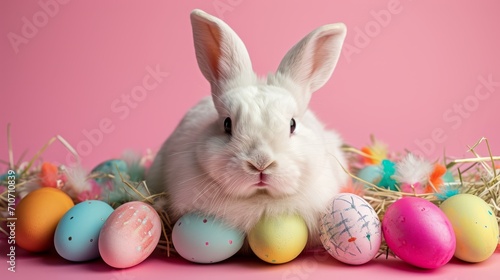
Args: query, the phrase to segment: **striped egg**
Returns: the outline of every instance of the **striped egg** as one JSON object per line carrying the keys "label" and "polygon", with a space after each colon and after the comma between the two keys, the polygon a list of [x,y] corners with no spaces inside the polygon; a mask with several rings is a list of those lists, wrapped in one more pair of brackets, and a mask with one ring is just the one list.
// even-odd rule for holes
{"label": "striped egg", "polygon": [[103,260],[109,265],[116,268],[126,268],[134,266],[145,260],[155,249],[159,241],[161,234],[161,219],[155,210],[149,205],[143,202],[137,201],[133,201],[124,204],[117,208],[109,217],[102,228],[99,237],[99,251]]}

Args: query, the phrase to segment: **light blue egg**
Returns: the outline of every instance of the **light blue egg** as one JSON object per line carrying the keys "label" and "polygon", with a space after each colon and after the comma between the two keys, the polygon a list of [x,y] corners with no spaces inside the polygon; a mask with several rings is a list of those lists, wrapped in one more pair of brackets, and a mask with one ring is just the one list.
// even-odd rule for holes
{"label": "light blue egg", "polygon": [[98,243],[100,230],[109,216],[113,212],[113,208],[105,202],[97,200],[89,200],[80,203],[71,208],[62,218],[59,222],[54,235],[54,243],[56,250],[60,256],[68,260],[78,262],[91,260],[99,257]]}
{"label": "light blue egg", "polygon": [[[383,171],[380,165],[368,165],[362,169],[358,172],[357,177],[371,183],[376,185],[382,176],[383,175]],[[365,187],[372,187],[370,186],[364,183]]]}
{"label": "light blue egg", "polygon": [[211,217],[201,216],[193,213],[189,213],[181,217],[174,226],[172,234],[172,241],[176,250],[181,256],[187,260],[198,263],[214,263],[222,261],[232,256],[240,250],[244,241],[244,234],[239,230],[229,227],[222,222]]}

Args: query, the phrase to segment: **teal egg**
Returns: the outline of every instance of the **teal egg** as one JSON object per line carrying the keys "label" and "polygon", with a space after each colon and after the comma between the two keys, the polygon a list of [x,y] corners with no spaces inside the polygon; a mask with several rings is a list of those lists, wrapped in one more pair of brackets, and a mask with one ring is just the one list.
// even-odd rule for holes
{"label": "teal egg", "polygon": [[105,175],[110,174],[114,176],[114,178],[110,178],[105,176],[95,178],[95,180],[102,189],[102,199],[110,203],[121,203],[126,202],[132,200],[130,193],[132,192],[127,192],[127,187],[122,181],[120,174],[124,179],[128,180],[128,168],[126,162],[122,160],[118,159],[113,159],[104,162],[95,167],[91,172],[92,173]]}
{"label": "teal egg", "polygon": [[57,226],[54,237],[54,243],[56,250],[60,256],[68,260],[78,262],[91,260],[99,257],[98,243],[100,231],[105,222],[113,211],[113,208],[105,202],[97,200],[89,200],[80,203],[71,208],[61,219]]}
{"label": "teal egg", "polygon": [[[358,172],[357,177],[371,183],[376,185],[382,176],[384,174],[380,165],[368,165],[362,169]],[[365,184],[364,183],[365,187],[370,187],[369,185]]]}
{"label": "teal egg", "polygon": [[172,241],[176,250],[181,256],[187,260],[198,263],[214,263],[222,261],[232,256],[240,250],[244,241],[244,234],[240,231],[230,227],[221,221],[209,216],[204,216],[192,213],[188,213],[181,217],[174,226],[172,233]]}
{"label": "teal egg", "polygon": [[[113,159],[101,163],[92,170],[91,173],[111,174],[115,176],[114,180],[116,181],[120,181],[121,183],[120,175],[119,177],[120,174],[125,177],[127,177],[128,168],[126,162],[122,160],[118,159]],[[103,183],[113,179],[105,177],[99,177],[95,179],[98,183]]]}

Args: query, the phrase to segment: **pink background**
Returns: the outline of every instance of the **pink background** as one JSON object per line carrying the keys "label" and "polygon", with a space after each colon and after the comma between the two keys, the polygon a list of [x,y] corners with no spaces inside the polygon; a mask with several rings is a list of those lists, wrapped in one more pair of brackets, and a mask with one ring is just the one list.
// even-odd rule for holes
{"label": "pink background", "polygon": [[[330,82],[314,96],[311,105],[326,125],[339,131],[347,142],[358,147],[369,143],[371,132],[387,143],[393,151],[414,150],[432,159],[441,156],[445,146],[448,155],[464,156],[467,147],[485,135],[489,139],[495,154],[500,154],[500,137],[497,114],[500,103],[500,22],[498,1],[330,1],[254,1],[232,0],[194,1],[136,1],[69,1],[65,4],[52,5],[45,9],[36,1],[0,1],[0,93],[0,159],[7,160],[6,123],[12,123],[12,138],[16,161],[26,149],[26,161],[53,136],[60,134],[80,152],[84,165],[89,168],[104,160],[118,156],[129,147],[143,153],[148,148],[155,152],[187,110],[210,91],[208,84],[198,70],[194,54],[189,15],[191,9],[200,8],[224,19],[242,37],[251,55],[256,72],[262,75],[275,70],[286,51],[307,33],[320,25],[341,21],[349,28],[344,52]],[[41,274],[64,273],[76,279],[99,275],[99,279],[142,279],[149,275],[163,278],[201,275],[246,278],[299,279],[348,275],[357,278],[377,275],[386,279],[407,279],[425,276],[438,279],[470,279],[476,276],[489,278],[498,272],[499,253],[483,264],[468,265],[455,260],[438,271],[424,271],[412,268],[399,261],[377,260],[361,267],[344,266],[330,258],[319,260],[305,256],[287,265],[270,266],[256,260],[233,260],[216,266],[195,266],[176,259],[168,262],[157,256],[130,270],[116,271],[101,263],[70,264],[55,256],[28,255],[19,251],[18,273],[12,279]],[[127,104],[124,98],[149,75],[146,69],[158,67],[169,74],[152,90]],[[54,144],[43,154],[44,159],[64,164],[69,163],[68,152],[61,144]],[[492,80],[498,84],[484,88],[480,77]],[[3,260],[0,275],[8,275]],[[94,135],[91,142],[84,134]],[[42,0],[39,3],[57,2]],[[464,112],[457,111],[462,105]]]}
{"label": "pink background", "polygon": [[[144,153],[149,147],[155,153],[187,110],[209,92],[209,86],[198,69],[194,54],[189,15],[192,9],[199,8],[224,19],[241,37],[246,44],[252,58],[255,71],[262,75],[275,70],[287,50],[309,32],[320,25],[341,21],[347,24],[348,30],[344,52],[330,81],[313,96],[311,106],[328,127],[335,129],[342,134],[346,142],[358,147],[369,143],[370,133],[387,143],[392,151],[414,150],[434,160],[441,156],[445,148],[448,155],[461,157],[468,154],[466,145],[472,145],[483,136],[489,139],[495,154],[500,154],[500,134],[498,130],[498,118],[494,115],[500,104],[500,22],[498,1],[425,1],[393,0],[371,1],[262,1],[227,0],[200,1],[118,1],[61,1],[66,3],[44,9],[37,1],[0,1],[0,50],[1,60],[0,159],[7,160],[6,123],[12,123],[12,138],[16,161],[26,149],[28,160],[52,137],[59,134],[78,150],[86,167],[91,168],[103,160],[119,156],[128,148]],[[147,67],[169,73],[154,89],[141,96],[131,97],[131,92],[148,76]],[[63,146],[55,143],[44,154],[44,159],[67,164],[71,159]],[[479,76],[496,82],[489,89],[482,86]],[[54,0],[41,0],[41,3],[59,3]],[[27,20],[35,26],[36,30],[28,28]],[[125,102],[124,96],[129,96],[130,103]]]}
{"label": "pink background", "polygon": [[137,266],[126,269],[115,269],[109,266],[100,259],[82,263],[72,263],[59,257],[56,252],[41,255],[29,254],[18,248],[17,253],[16,273],[8,272],[4,260],[5,256],[2,251],[0,270],[1,279],[18,280],[35,279],[68,280],[127,280],[160,279],[164,280],[177,279],[222,279],[241,280],[274,279],[279,280],[334,279],[405,280],[413,279],[444,280],[498,279],[500,258],[500,249],[487,260],[476,264],[466,263],[453,258],[449,263],[437,269],[431,270],[417,268],[407,264],[398,259],[381,257],[359,266],[351,266],[337,261],[325,251],[305,253],[288,263],[279,265],[268,264],[254,256],[250,257],[235,256],[223,262],[214,264],[193,264],[177,256],[167,257],[164,252],[159,250]]}

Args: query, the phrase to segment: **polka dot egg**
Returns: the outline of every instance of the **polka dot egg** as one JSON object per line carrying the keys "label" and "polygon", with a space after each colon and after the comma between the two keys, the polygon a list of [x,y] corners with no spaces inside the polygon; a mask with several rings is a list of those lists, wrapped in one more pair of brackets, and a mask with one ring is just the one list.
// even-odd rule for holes
{"label": "polka dot egg", "polygon": [[145,260],[155,249],[159,241],[161,234],[161,220],[156,210],[146,203],[138,201],[133,201],[124,204],[119,207],[109,216],[101,230],[99,237],[99,251],[103,260],[109,265],[116,268],[127,268],[138,264]]}
{"label": "polka dot egg", "polygon": [[89,200],[78,204],[70,209],[62,218],[59,222],[54,235],[54,243],[56,250],[61,257],[71,261],[87,261],[99,257],[98,242],[99,234],[103,225],[108,217],[113,212],[113,208],[105,202],[96,200]]}
{"label": "polka dot egg", "polygon": [[243,244],[244,238],[244,234],[238,230],[228,226],[221,221],[209,216],[203,216],[192,213],[188,213],[181,217],[174,226],[172,234],[172,241],[176,250],[181,256],[187,260],[198,263],[214,263],[222,261],[232,256],[240,250]]}

